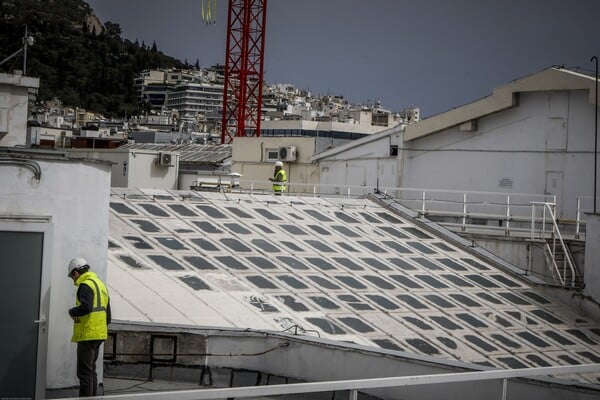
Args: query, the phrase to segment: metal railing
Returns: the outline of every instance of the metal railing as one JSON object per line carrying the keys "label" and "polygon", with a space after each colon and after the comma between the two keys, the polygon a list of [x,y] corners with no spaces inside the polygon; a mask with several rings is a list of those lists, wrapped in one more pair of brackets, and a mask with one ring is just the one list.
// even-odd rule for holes
{"label": "metal railing", "polygon": [[336,391],[349,391],[349,400],[357,400],[358,390],[405,387],[423,385],[480,381],[487,380],[502,380],[501,400],[507,400],[508,379],[550,375],[554,376],[561,375],[600,372],[600,364],[585,364],[581,365],[531,368],[436,374],[394,377],[316,382],[289,384],[211,389],[206,389],[127,394],[96,397],[105,400],[120,399],[124,400],[135,399],[168,400],[210,400],[234,398],[241,398],[295,394],[301,394]]}
{"label": "metal railing", "polygon": [[[414,188],[382,187],[378,191],[396,200],[403,205],[418,212],[423,216],[437,218],[441,224],[465,232],[473,228],[496,231],[506,235],[521,235],[528,238],[531,219],[532,203],[556,203],[557,199],[555,195],[474,191],[463,191]],[[323,195],[347,198],[361,197],[374,192],[374,188],[364,186],[329,184],[308,184],[288,182],[285,195],[300,195],[319,196]],[[591,202],[591,197],[577,198],[577,209],[567,213],[574,215],[576,220],[561,220],[561,225],[567,226],[575,239],[583,239],[585,226],[584,213],[588,210],[584,206]],[[270,181],[240,181],[240,187],[232,188],[232,192],[238,191],[253,194],[272,194]],[[551,232],[537,231],[541,235],[536,238],[541,240],[545,235],[550,237]],[[492,221],[497,225],[485,224]],[[549,227],[551,223],[549,218],[547,222]]]}
{"label": "metal railing", "polygon": [[[531,239],[534,239],[534,234],[536,223],[536,206],[542,207],[543,212],[541,222],[541,232],[546,232],[546,213],[549,214],[552,229],[551,234],[552,246],[547,242],[545,242],[544,251],[549,257],[549,263],[554,276],[557,276],[560,281],[562,286],[566,286],[567,274],[567,267],[570,274],[570,286],[574,286],[577,275],[576,269],[569,249],[564,241],[557,223],[555,214],[556,204],[544,202],[532,202],[531,225]],[[557,262],[557,242],[564,255],[562,262],[562,271]]]}

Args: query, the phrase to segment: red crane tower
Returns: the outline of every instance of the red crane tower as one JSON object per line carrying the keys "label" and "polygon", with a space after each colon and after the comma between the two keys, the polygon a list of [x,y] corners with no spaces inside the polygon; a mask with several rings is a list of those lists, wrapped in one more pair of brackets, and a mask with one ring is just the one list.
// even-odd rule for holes
{"label": "red crane tower", "polygon": [[264,64],[265,30],[267,0],[229,0],[227,30],[226,58],[225,63],[221,144],[231,143],[236,136],[260,136],[260,126],[262,106],[262,95]]}

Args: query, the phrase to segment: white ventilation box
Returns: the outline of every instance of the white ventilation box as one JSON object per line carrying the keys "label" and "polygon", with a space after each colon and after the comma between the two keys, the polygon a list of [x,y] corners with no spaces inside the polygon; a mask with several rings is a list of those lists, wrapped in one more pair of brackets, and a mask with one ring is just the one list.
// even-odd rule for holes
{"label": "white ventilation box", "polygon": [[296,146],[287,146],[285,147],[280,147],[279,150],[279,159],[282,161],[295,161],[297,157],[297,151]]}
{"label": "white ventilation box", "polygon": [[173,158],[172,153],[159,153],[159,156],[158,165],[163,166],[172,166],[172,160]]}

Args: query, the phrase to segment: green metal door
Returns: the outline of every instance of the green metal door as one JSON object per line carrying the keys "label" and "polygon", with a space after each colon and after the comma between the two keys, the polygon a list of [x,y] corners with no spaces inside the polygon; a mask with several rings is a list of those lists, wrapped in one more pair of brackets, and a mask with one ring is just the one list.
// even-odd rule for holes
{"label": "green metal door", "polygon": [[36,369],[38,353],[38,326],[37,321],[40,314],[40,295],[42,271],[43,242],[44,234],[39,232],[18,232],[0,231],[0,376],[0,398],[34,398],[36,385]]}

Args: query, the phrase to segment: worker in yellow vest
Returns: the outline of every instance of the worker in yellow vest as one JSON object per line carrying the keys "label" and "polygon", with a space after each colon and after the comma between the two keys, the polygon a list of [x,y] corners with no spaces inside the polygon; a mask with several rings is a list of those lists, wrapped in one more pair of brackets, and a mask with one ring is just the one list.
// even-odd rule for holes
{"label": "worker in yellow vest", "polygon": [[68,275],[77,287],[76,305],[67,311],[74,322],[72,341],[77,343],[77,374],[80,384],[79,397],[96,396],[98,387],[96,368],[96,362],[98,358],[100,346],[107,337],[108,330],[107,326],[111,319],[110,305],[108,291],[105,285],[99,278],[96,273],[90,271],[90,267],[84,258],[73,258],[68,265]]}
{"label": "worker in yellow vest", "polygon": [[275,162],[274,176],[268,179],[273,183],[272,188],[275,195],[280,195],[285,192],[287,180],[287,176],[285,171],[283,168],[283,164],[280,160]]}

